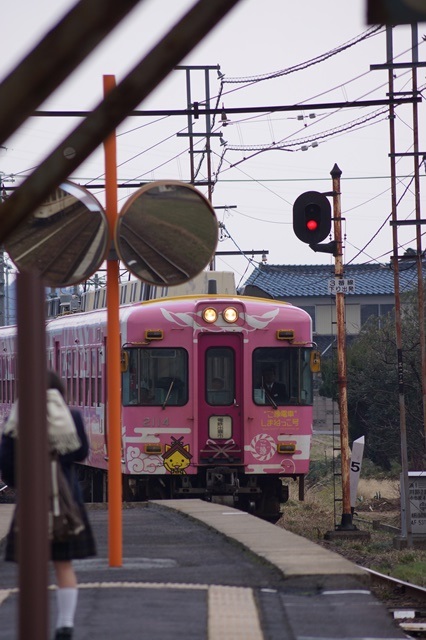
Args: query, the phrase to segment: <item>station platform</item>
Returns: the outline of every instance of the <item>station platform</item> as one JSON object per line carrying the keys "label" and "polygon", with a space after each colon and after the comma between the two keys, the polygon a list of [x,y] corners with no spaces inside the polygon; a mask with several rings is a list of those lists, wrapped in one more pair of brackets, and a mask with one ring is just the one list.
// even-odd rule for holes
{"label": "station platform", "polygon": [[[192,640],[392,640],[406,637],[393,621],[384,607],[369,591],[367,574],[344,558],[282,528],[235,509],[198,500],[179,500],[123,504],[123,563],[121,567],[110,567],[108,561],[108,513],[106,505],[90,505],[89,515],[97,541],[98,557],[74,562],[79,582],[79,593],[74,640],[147,640],[177,638]],[[2,640],[16,640],[18,611],[17,566],[3,561],[0,542],[0,636]],[[13,509],[13,505],[0,505],[0,541],[6,533]],[[55,605],[52,573],[50,593],[51,637],[54,629]]]}

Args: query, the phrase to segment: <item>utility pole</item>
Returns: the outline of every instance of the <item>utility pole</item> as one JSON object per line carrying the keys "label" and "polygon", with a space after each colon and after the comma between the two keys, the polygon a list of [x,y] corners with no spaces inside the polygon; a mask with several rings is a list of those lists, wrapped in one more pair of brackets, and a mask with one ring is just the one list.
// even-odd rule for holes
{"label": "utility pole", "polygon": [[[194,65],[190,66],[180,65],[175,69],[185,71],[186,75],[187,108],[189,113],[187,117],[188,129],[188,133],[178,133],[177,136],[189,138],[190,172],[190,183],[194,186],[207,186],[208,191],[207,196],[208,200],[212,205],[213,184],[212,177],[211,154],[211,137],[221,137],[222,133],[212,133],[212,119],[210,111],[210,72],[214,69],[218,74],[220,70],[220,65],[210,66],[204,66]],[[199,116],[197,112],[200,104],[198,101],[192,102],[191,72],[204,71],[204,92],[205,96],[202,103],[205,109],[205,131],[199,132],[194,131],[193,119],[198,120]],[[196,172],[194,158],[196,153],[206,157],[206,168],[207,180],[201,181],[195,179],[201,168],[203,161],[202,156]],[[195,149],[194,140],[195,137],[205,138],[205,143],[203,149]],[[214,255],[210,264],[211,271],[215,269],[215,259]],[[193,114],[190,112],[194,110]]]}
{"label": "utility pole", "polygon": [[[390,151],[391,169],[392,228],[393,246],[393,253],[392,260],[394,276],[395,304],[395,320],[398,373],[398,390],[400,417],[401,460],[403,483],[401,494],[405,502],[405,527],[408,547],[412,547],[412,534],[409,501],[408,470],[408,463],[406,429],[406,417],[404,387],[403,355],[402,342],[401,307],[399,276],[398,244],[397,209],[396,185],[395,140],[395,116],[393,103],[389,108]],[[394,96],[394,82],[392,65],[393,55],[392,27],[386,26],[387,40],[387,62],[390,66],[388,73],[389,91],[390,96]]]}
{"label": "utility pole", "polygon": [[[422,234],[421,225],[420,190],[419,165],[419,155],[418,107],[417,103],[413,102],[413,155],[415,208],[416,230],[416,253],[417,275],[418,314],[419,322],[421,360],[422,382],[423,423],[425,442],[425,455],[426,453],[426,351],[424,297],[423,268]],[[417,24],[411,24],[411,31],[412,57],[412,89],[413,97],[417,96],[418,92],[417,78],[418,48],[418,28]]]}
{"label": "utility pole", "polygon": [[[398,227],[403,224],[416,225],[419,308],[420,340],[422,357],[422,386],[424,421],[426,421],[426,373],[424,335],[424,316],[421,235],[420,227],[425,221],[420,219],[420,210],[418,168],[419,157],[426,154],[418,152],[418,132],[417,111],[414,104],[417,99],[417,86],[416,71],[417,67],[425,67],[426,63],[418,63],[417,50],[417,29],[412,27],[412,60],[408,63],[393,63],[393,39],[392,34],[393,26],[386,25],[386,65],[371,65],[371,69],[388,70],[389,120],[391,184],[391,198],[392,208],[391,221],[393,245],[392,265],[394,276],[395,306],[395,325],[398,375],[398,392],[400,421],[401,471],[401,503],[405,503],[405,510],[401,509],[401,528],[408,547],[413,547],[409,486],[406,415],[404,388],[404,374],[400,288],[399,279],[399,263],[401,258],[398,254],[399,247],[398,238]],[[412,82],[412,89],[414,148],[414,152],[406,153],[396,153],[395,114],[395,102],[394,77],[395,68],[411,68],[413,73]],[[414,172],[415,190],[416,216],[414,221],[408,220],[398,221],[397,208],[396,156],[414,156]]]}
{"label": "utility pole", "polygon": [[[184,70],[186,74],[186,82],[187,104],[188,113],[187,117],[188,129],[187,133],[178,133],[177,137],[189,137],[190,171],[190,183],[194,186],[208,186],[208,199],[211,204],[212,201],[212,189],[213,185],[211,167],[211,146],[210,141],[211,137],[221,137],[222,133],[212,133],[212,120],[210,110],[210,72],[213,70],[219,72],[220,68],[219,65],[211,66],[202,66],[194,65],[190,66],[178,65],[175,70]],[[192,99],[192,93],[191,74],[198,71],[204,72],[204,99],[201,103]],[[206,169],[207,181],[196,180],[196,175],[194,157],[197,153],[206,156],[207,171]],[[205,123],[205,131],[195,132],[193,120],[199,120],[198,109],[200,104],[204,105]],[[202,149],[195,149],[194,140],[196,137],[201,138],[205,138],[205,143]],[[203,160],[198,164],[200,169]]]}

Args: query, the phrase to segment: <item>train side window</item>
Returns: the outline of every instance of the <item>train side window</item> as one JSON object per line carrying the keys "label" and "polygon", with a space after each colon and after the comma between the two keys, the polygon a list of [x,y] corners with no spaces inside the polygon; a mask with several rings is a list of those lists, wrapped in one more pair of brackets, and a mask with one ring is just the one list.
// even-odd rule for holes
{"label": "train side window", "polygon": [[5,388],[6,366],[5,362],[5,358],[4,356],[0,358],[0,398],[2,403],[6,403]]}
{"label": "train side window", "polygon": [[97,406],[100,406],[103,400],[102,395],[102,349],[99,348],[97,352],[97,387],[98,385],[97,392]]}
{"label": "train side window", "polygon": [[97,406],[97,350],[92,348],[91,353],[91,391],[90,389],[91,397],[91,406]]}
{"label": "train side window", "polygon": [[83,385],[84,377],[84,349],[80,348],[78,350],[78,365],[77,374],[78,400],[77,404],[82,407],[84,403],[84,383]]}
{"label": "train side window", "polygon": [[72,401],[72,352],[69,348],[66,353],[66,393],[68,402],[71,403]]}
{"label": "train side window", "polygon": [[140,377],[139,374],[139,357],[138,349],[129,349],[125,351],[128,355],[127,362],[127,368],[122,377],[122,387],[123,405],[135,405],[139,403],[138,391],[139,387],[138,382]]}
{"label": "train side window", "polygon": [[75,347],[73,350],[73,357],[72,380],[72,397],[71,401],[75,406],[78,402],[78,385],[79,363],[79,356],[78,351]]}
{"label": "train side window", "polygon": [[91,362],[90,357],[90,349],[85,349],[84,360],[84,406],[90,406],[90,366]]}

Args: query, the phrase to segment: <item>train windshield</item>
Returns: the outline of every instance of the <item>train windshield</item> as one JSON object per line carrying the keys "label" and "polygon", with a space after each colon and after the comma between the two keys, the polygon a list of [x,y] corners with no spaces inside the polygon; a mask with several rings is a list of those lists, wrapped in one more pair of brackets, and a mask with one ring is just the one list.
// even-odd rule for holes
{"label": "train windshield", "polygon": [[273,348],[258,348],[253,353],[253,398],[256,405],[270,405],[275,408],[284,405],[312,405],[313,401],[312,375],[310,365],[310,348],[277,347]]}
{"label": "train windshield", "polygon": [[130,348],[125,350],[126,356],[126,365],[122,380],[123,400],[123,405],[143,405],[182,406],[188,402],[188,355],[186,350],[181,348]]}

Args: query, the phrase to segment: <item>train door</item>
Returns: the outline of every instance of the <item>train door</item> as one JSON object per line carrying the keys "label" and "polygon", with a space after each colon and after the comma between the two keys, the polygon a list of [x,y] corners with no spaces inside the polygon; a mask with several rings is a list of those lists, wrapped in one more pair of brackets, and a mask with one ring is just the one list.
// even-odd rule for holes
{"label": "train door", "polygon": [[202,333],[199,337],[199,360],[198,364],[199,374],[199,413],[198,417],[199,433],[199,458],[200,464],[242,464],[244,447],[243,436],[243,390],[242,335],[238,333],[229,334],[217,333]]}

